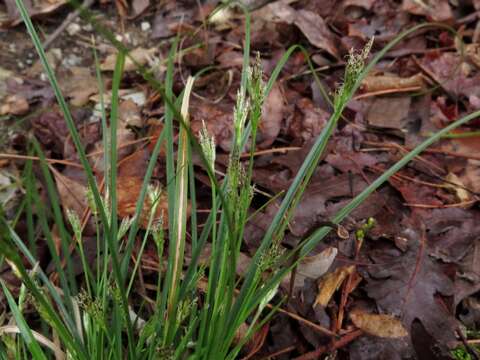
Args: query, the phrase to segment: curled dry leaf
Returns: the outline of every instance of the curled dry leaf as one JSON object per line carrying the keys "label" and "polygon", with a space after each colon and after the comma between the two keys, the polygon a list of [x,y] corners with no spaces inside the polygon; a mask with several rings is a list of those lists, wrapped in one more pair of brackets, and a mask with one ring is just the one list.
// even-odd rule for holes
{"label": "curled dry leaf", "polygon": [[390,93],[412,91],[416,91],[422,89],[424,86],[424,79],[422,74],[419,73],[409,77],[400,77],[397,75],[392,74],[374,75],[370,75],[365,78],[362,82],[362,91],[369,93],[374,93],[381,92]]}
{"label": "curled dry leaf", "polygon": [[143,120],[141,116],[141,111],[139,106],[131,99],[128,99],[121,102],[119,106],[119,119],[122,127],[130,126],[141,127],[143,124]]}
{"label": "curled dry leaf", "polygon": [[353,323],[359,328],[371,335],[384,338],[399,338],[408,336],[408,332],[403,326],[401,321],[390,315],[380,314],[371,314],[358,309],[350,312],[350,317]]}
{"label": "curled dry leaf", "polygon": [[316,255],[304,258],[299,264],[297,268],[296,273],[294,285],[295,288],[299,287],[303,287],[304,282],[307,278],[316,279],[325,274],[328,270],[332,264],[338,252],[337,248],[329,247],[320,253]]}
{"label": "curled dry leaf", "polygon": [[325,275],[321,281],[318,286],[319,291],[315,301],[314,306],[319,305],[325,307],[328,303],[335,292],[341,285],[348,275],[352,274],[356,270],[354,265],[346,267],[342,267],[335,270],[335,272]]}

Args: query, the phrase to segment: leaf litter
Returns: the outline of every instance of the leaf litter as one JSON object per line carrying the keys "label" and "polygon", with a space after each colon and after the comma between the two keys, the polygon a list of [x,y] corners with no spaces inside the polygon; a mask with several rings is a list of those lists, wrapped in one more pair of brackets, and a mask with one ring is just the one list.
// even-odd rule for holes
{"label": "leaf litter", "polygon": [[[456,334],[461,325],[479,327],[480,258],[478,201],[480,178],[477,137],[443,139],[433,152],[423,155],[376,192],[343,224],[350,234],[344,240],[334,231],[297,267],[295,277],[285,279],[282,288],[290,296],[284,306],[293,316],[283,313],[272,318],[265,338],[257,337],[258,350],[246,347],[244,355],[263,358],[290,346],[295,348],[277,358],[286,359],[333,353],[351,359],[443,357],[459,340]],[[375,35],[374,53],[401,31],[422,21],[441,21],[466,32],[464,52],[449,33],[436,29],[413,35],[392,51],[364,81],[355,99],[351,101],[289,224],[282,246],[290,249],[311,234],[403,154],[401,150],[462,115],[480,107],[478,44],[474,41],[478,17],[466,17],[471,5],[450,1],[417,1],[347,0],[339,2],[281,0],[248,4],[252,12],[252,50],[260,52],[267,77],[289,45],[301,44],[310,52],[329,95],[342,80],[344,57],[352,47],[361,48],[368,39]],[[119,11],[123,25],[110,21],[109,26],[130,49],[135,60],[151,69],[157,80],[164,81],[165,40],[180,35],[182,56],[175,61],[174,89],[178,96],[188,75],[212,65],[195,87],[190,107],[192,131],[197,135],[204,123],[216,142],[218,167],[225,166],[233,132],[232,110],[240,80],[244,16],[235,9],[205,20],[214,7],[210,4],[171,0],[160,6],[148,1],[138,0],[131,2],[104,2],[97,10],[103,17],[109,11]],[[331,113],[331,106],[321,97],[302,53],[291,56],[265,103],[255,151],[254,180],[259,192],[253,201],[252,214],[260,208],[247,225],[240,264],[236,274],[241,277],[278,207],[278,200],[266,201],[287,189],[315,139],[322,130]],[[0,38],[2,64],[0,75],[0,112],[10,124],[27,115],[30,133],[39,141],[47,159],[65,160],[72,165],[51,165],[63,210],[74,210],[80,217],[87,212],[85,174],[75,166],[79,160],[41,68],[32,60],[28,65],[17,63],[15,50],[4,40],[16,34],[19,21],[13,2],[7,0],[0,10],[0,23],[7,29]],[[160,97],[136,74],[133,64],[128,59],[121,87],[118,184],[120,218],[132,217],[153,145],[161,131],[164,112]],[[99,182],[103,179],[101,128],[98,116],[99,93],[91,55],[86,55],[88,24],[80,24],[80,32],[63,33],[49,53],[74,114],[75,121]],[[105,103],[109,108],[111,79],[116,57],[111,46],[98,37],[96,41],[106,86]],[[31,8],[33,16],[51,29],[59,24],[50,11],[64,11],[62,2],[36,2]],[[164,148],[156,165],[152,186],[166,187]],[[198,175],[198,209],[208,209],[208,184]],[[154,218],[168,228],[168,211],[163,193]],[[25,155],[12,140],[2,145],[2,151],[15,155]],[[370,216],[377,224],[359,240],[359,231]],[[152,205],[147,199],[139,222],[143,228],[149,223],[145,216]],[[315,330],[315,324],[337,333],[339,341]],[[143,264],[159,260],[147,248]],[[477,131],[480,122],[474,121],[463,132]],[[80,57],[82,62],[73,65],[62,59]],[[85,235],[94,235],[94,229],[87,222]],[[370,145],[387,143],[399,145],[387,147]],[[10,189],[1,192],[11,199]],[[22,161],[15,160],[14,165],[22,168]],[[22,131],[11,125],[12,133]],[[4,280],[12,277],[2,272]],[[12,184],[2,179],[7,188]]]}

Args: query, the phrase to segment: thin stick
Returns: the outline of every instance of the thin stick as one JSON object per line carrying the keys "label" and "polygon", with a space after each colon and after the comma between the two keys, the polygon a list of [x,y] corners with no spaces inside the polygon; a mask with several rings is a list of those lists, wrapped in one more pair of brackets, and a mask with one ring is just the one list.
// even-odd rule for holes
{"label": "thin stick", "polygon": [[54,32],[50,34],[44,42],[43,45],[44,50],[47,50],[50,46],[57,38],[68,26],[74,19],[78,17],[83,9],[87,9],[93,5],[94,1],[95,0],[85,0],[82,4],[81,8],[77,9],[70,13],[67,17],[62,23]]}
{"label": "thin stick", "polygon": [[296,347],[292,345],[292,346],[287,347],[269,355],[268,355],[260,360],[271,360],[278,356],[292,351],[296,349]]}
{"label": "thin stick", "polygon": [[336,350],[345,346],[360,336],[364,333],[362,330],[356,330],[347,334],[338,341],[329,346],[322,346],[317,349],[313,351],[296,358],[293,360],[310,360],[319,359],[320,355],[326,352],[330,352]]}
{"label": "thin stick", "polygon": [[[36,156],[30,156],[14,154],[4,153],[0,153],[0,158],[8,159],[12,159],[31,160],[40,161],[40,158]],[[65,160],[53,159],[48,158],[44,160],[48,163],[53,164],[58,163],[56,164],[61,164],[84,169],[83,168],[81,164]]]}
{"label": "thin stick", "polygon": [[[257,156],[274,153],[285,153],[289,151],[296,151],[301,150],[301,147],[281,147],[279,148],[275,148],[257,151],[252,155]],[[246,158],[250,157],[250,153],[245,153],[241,155],[241,158]]]}

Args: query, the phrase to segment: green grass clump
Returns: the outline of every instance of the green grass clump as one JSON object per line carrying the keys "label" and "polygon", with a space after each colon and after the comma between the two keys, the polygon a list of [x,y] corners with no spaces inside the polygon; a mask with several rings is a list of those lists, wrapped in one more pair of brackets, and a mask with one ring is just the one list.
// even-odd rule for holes
{"label": "green grass clump", "polygon": [[[40,202],[30,161],[25,166],[26,215],[29,220],[28,243],[20,238],[0,212],[0,262],[5,259],[22,282],[19,298],[15,299],[2,281],[2,286],[13,318],[8,325],[0,326],[0,352],[19,359],[25,358],[117,359],[235,359],[243,346],[261,326],[271,318],[275,309],[266,311],[266,306],[274,297],[281,281],[331,230],[327,227],[320,228],[296,248],[287,252],[280,246],[283,235],[336,126],[346,106],[366,75],[386,52],[414,31],[431,25],[420,25],[402,33],[381,51],[366,65],[371,43],[360,53],[351,53],[347,63],[343,85],[335,92],[332,115],[295,177],[245,274],[239,279],[236,271],[254,190],[252,179],[255,144],[263,103],[285,63],[298,46],[290,48],[279,62],[268,82],[264,83],[259,61],[249,64],[250,20],[246,13],[246,36],[242,79],[234,112],[234,132],[227,172],[221,184],[215,176],[215,141],[204,129],[198,142],[188,126],[188,103],[195,77],[190,77],[182,94],[176,98],[173,92],[173,71],[177,42],[172,43],[164,84],[159,84],[140,66],[139,71],[163,97],[165,104],[164,126],[152,152],[133,218],[119,221],[117,210],[117,135],[118,95],[127,49],[114,42],[119,51],[113,76],[111,106],[108,123],[103,98],[103,83],[97,67],[102,109],[102,125],[105,149],[105,178],[106,190],[102,192],[83,148],[68,107],[46,58],[35,29],[21,0],[17,0],[18,7],[53,88],[86,175],[89,189],[90,209],[97,228],[97,258],[94,266],[88,264],[84,252],[80,220],[75,213],[68,213],[69,228],[65,222],[51,172],[37,143],[33,143],[32,151],[42,158],[41,167],[53,208],[48,209]],[[167,268],[159,270],[153,304],[141,302],[132,291],[139,264],[131,261],[135,240],[139,234],[143,240],[137,257],[140,258],[148,240],[153,238],[160,265],[165,260]],[[479,116],[479,111],[453,123],[429,138],[394,165],[355,198],[332,219],[335,224],[340,222],[386,180],[431,144],[455,128]],[[199,154],[211,183],[211,212],[201,231],[196,219],[195,170],[192,161],[192,153]],[[60,287],[55,286],[38,265],[33,246],[37,230],[33,223],[32,209],[35,205],[38,226],[50,249]],[[65,268],[55,246],[51,229],[52,221],[58,229],[63,253],[68,254],[73,243],[81,259],[84,275],[76,276],[69,256]],[[150,186],[150,180],[162,145],[166,150],[166,188],[161,190]],[[168,258],[164,249],[166,241],[162,225],[155,222],[156,208],[162,192],[166,192],[168,203]],[[140,234],[138,222],[146,197],[153,203],[147,230]],[[24,315],[27,305],[35,308],[41,324],[32,328]],[[190,230],[192,252],[190,262],[185,261],[186,231]],[[208,243],[212,249],[207,264],[200,264],[200,254]],[[174,120],[180,124],[178,150],[174,155]],[[240,156],[250,141],[250,159],[244,164]],[[28,259],[29,266],[25,267],[22,258]]]}

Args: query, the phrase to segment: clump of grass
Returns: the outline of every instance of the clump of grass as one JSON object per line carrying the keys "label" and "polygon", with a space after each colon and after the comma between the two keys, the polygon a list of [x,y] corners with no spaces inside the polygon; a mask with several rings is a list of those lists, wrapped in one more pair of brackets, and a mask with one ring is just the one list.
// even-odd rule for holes
{"label": "clump of grass", "polygon": [[[20,296],[16,301],[2,281],[12,316],[12,324],[0,327],[2,349],[19,358],[45,359],[50,357],[80,359],[235,359],[248,339],[273,315],[275,309],[265,312],[266,305],[272,300],[282,279],[331,229],[323,226],[292,251],[286,252],[281,245],[283,234],[298,204],[345,107],[368,72],[384,54],[406,36],[429,25],[420,25],[401,34],[389,44],[366,66],[371,42],[359,53],[352,53],[348,60],[343,83],[332,101],[332,116],[319,136],[295,178],[245,274],[237,276],[236,269],[254,190],[252,181],[253,157],[263,101],[270,91],[288,57],[299,47],[289,49],[279,63],[268,82],[264,83],[259,60],[249,65],[249,16],[246,14],[246,37],[242,78],[234,114],[234,132],[226,177],[220,185],[215,175],[215,141],[204,128],[199,143],[189,128],[188,115],[189,96],[195,79],[191,77],[181,95],[176,99],[172,89],[176,41],[172,42],[165,83],[158,85],[144,69],[139,68],[140,73],[162,94],[165,102],[164,128],[154,147],[133,218],[125,220],[119,225],[116,188],[117,154],[116,137],[119,89],[124,61],[129,52],[118,44],[119,53],[113,77],[110,119],[107,125],[107,112],[102,104],[102,124],[105,148],[106,190],[102,193],[86,156],[66,102],[60,91],[54,74],[48,64],[39,39],[21,0],[17,0],[17,4],[55,93],[87,177],[91,210],[97,229],[97,261],[92,269],[84,254],[81,226],[76,214],[71,213],[67,216],[74,234],[69,233],[65,224],[51,174],[37,143],[32,149],[42,158],[41,167],[52,203],[52,219],[48,218],[49,211],[40,203],[30,162],[26,165],[27,209],[36,204],[36,215],[43,235],[47,241],[59,279],[60,289],[51,281],[37,264],[33,248],[34,226],[28,226],[29,246],[19,237],[0,211],[0,249],[3,257],[22,281]],[[153,239],[161,265],[166,257],[166,270],[160,267],[151,311],[144,302],[139,304],[132,290],[138,266],[131,263],[134,241],[138,234],[138,221],[146,196],[154,204],[138,255],[140,257],[149,239]],[[453,129],[480,115],[476,112],[453,123],[426,140],[383,174],[331,220],[338,224],[372,192],[403,166],[428,146]],[[200,155],[211,183],[211,212],[200,234],[196,218],[194,170],[191,158],[193,151]],[[165,256],[165,235],[162,225],[154,222],[160,190],[148,185],[162,145],[166,147],[166,169],[168,182],[165,189],[168,200],[168,257]],[[68,255],[65,270],[55,246],[49,224],[53,221],[59,230],[63,253],[67,255],[70,244],[74,243],[81,260],[84,276],[76,277]],[[24,315],[26,305],[34,305],[42,326],[31,328]],[[190,225],[192,252],[190,262],[185,262],[186,235],[189,203],[191,207]],[[200,254],[208,242],[212,251],[206,265],[199,264]],[[174,158],[174,120],[178,121],[180,129],[177,157]],[[250,158],[245,164],[240,157],[250,140]],[[103,100],[103,84],[97,68],[101,97]],[[21,333],[13,340],[8,334]],[[24,266],[22,256],[28,260],[29,266]],[[33,222],[30,210],[26,215]]]}

